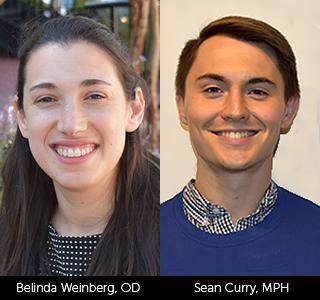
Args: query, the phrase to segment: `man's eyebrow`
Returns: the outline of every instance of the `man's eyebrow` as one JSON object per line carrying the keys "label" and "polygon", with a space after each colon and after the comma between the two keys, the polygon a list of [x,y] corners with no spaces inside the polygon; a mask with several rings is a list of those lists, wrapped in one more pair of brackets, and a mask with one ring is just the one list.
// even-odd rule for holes
{"label": "man's eyebrow", "polygon": [[[108,82],[100,79],[86,79],[81,82],[80,86],[84,86],[85,87],[100,84],[107,85],[111,86],[111,83]],[[33,87],[31,87],[29,91],[31,92],[36,89],[55,89],[59,88],[54,84],[49,82],[45,82],[34,85]]]}
{"label": "man's eyebrow", "polygon": [[[228,83],[230,81],[224,77],[224,76],[213,73],[208,73],[200,76],[195,80],[197,81],[208,80],[212,80],[219,81],[224,83]],[[251,78],[244,82],[247,84],[250,84],[265,83],[276,87],[276,83],[266,77],[255,77]]]}
{"label": "man's eyebrow", "polygon": [[84,86],[84,87],[100,84],[107,85],[111,86],[111,83],[108,82],[100,79],[87,79],[83,81],[82,81],[80,85],[80,86]]}
{"label": "man's eyebrow", "polygon": [[32,87],[31,87],[29,91],[31,92],[36,89],[57,89],[57,86],[55,84],[48,82],[45,82],[37,84]]}
{"label": "man's eyebrow", "polygon": [[211,73],[206,73],[208,74],[204,74],[200,76],[196,79],[196,81],[209,80],[207,79],[212,80],[218,81],[225,82],[226,82],[226,81],[225,77],[222,76],[217,74]]}
{"label": "man's eyebrow", "polygon": [[276,83],[265,77],[255,77],[257,78],[252,78],[247,81],[247,84],[253,84],[262,83],[266,83],[270,85],[276,86]]}

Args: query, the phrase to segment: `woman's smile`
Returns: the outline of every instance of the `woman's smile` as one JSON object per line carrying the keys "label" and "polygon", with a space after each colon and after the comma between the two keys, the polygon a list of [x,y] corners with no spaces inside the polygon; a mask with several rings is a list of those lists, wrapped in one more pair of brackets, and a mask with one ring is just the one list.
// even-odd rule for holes
{"label": "woman's smile", "polygon": [[91,142],[79,141],[74,141],[66,141],[58,142],[50,144],[50,148],[54,151],[58,158],[60,162],[65,163],[81,163],[86,161],[93,156],[94,152],[99,146],[99,144]]}

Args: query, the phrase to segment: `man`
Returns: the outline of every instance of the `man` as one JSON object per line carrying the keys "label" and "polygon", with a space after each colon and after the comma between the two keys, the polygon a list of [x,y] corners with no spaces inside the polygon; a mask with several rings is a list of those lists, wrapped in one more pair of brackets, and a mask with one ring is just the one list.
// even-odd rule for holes
{"label": "man", "polygon": [[320,275],[320,208],[312,202],[294,194],[277,185],[271,178],[273,158],[281,135],[288,132],[298,111],[300,94],[294,55],[290,46],[282,34],[268,24],[254,19],[241,17],[226,17],[208,24],[201,32],[198,38],[188,41],[180,56],[176,78],[176,101],[182,127],[188,131],[197,161],[196,178],[188,183],[181,193],[161,205],[161,275]]}

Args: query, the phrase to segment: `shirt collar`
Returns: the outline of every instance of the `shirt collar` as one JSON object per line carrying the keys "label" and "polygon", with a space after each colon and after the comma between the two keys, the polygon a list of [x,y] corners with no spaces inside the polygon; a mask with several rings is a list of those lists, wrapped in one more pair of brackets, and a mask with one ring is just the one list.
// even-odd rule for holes
{"label": "shirt collar", "polygon": [[278,190],[277,185],[272,180],[269,187],[256,210],[249,215],[240,219],[234,224],[228,211],[222,206],[211,203],[203,196],[200,193],[196,188],[194,184],[195,180],[191,180],[184,189],[183,194],[183,202],[184,212],[188,220],[200,229],[210,233],[225,234],[242,230],[253,226],[263,221],[272,210],[277,198]]}

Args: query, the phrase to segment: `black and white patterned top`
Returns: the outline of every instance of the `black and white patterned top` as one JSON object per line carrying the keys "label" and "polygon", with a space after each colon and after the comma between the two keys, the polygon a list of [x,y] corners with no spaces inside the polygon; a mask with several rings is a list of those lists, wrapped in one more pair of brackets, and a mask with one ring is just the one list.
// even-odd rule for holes
{"label": "black and white patterned top", "polygon": [[48,246],[48,257],[51,274],[55,276],[85,276],[91,261],[92,255],[102,235],[100,234],[85,236],[61,236],[50,223],[48,226],[48,238],[47,242]]}
{"label": "black and white patterned top", "polygon": [[232,221],[230,213],[223,207],[218,205],[212,204],[199,193],[194,184],[195,180],[191,180],[184,189],[183,194],[183,201],[184,213],[189,221],[198,228],[206,232],[214,234],[228,234],[240,231],[256,225],[264,220],[271,212],[277,198],[278,192],[277,185],[272,181],[259,206],[254,213],[240,219],[234,224]]}

